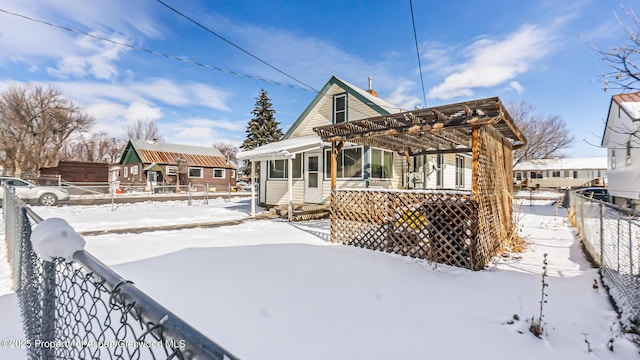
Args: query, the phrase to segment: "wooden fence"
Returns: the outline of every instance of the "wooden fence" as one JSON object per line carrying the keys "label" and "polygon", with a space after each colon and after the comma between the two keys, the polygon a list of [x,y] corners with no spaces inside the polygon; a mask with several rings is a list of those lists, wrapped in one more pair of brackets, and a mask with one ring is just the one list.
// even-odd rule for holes
{"label": "wooden fence", "polygon": [[488,237],[478,236],[480,223],[478,202],[473,200],[471,192],[455,191],[354,189],[335,191],[331,198],[331,242],[394,253],[475,270],[483,269],[493,253],[486,250],[493,248],[493,244],[482,244]]}

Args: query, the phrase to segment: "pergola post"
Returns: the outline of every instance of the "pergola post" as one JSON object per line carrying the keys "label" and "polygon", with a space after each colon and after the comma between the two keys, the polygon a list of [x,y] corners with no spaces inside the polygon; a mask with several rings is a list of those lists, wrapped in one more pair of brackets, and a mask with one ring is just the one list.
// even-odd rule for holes
{"label": "pergola post", "polygon": [[256,196],[255,187],[255,161],[251,161],[251,217],[255,217],[256,206],[255,201]]}
{"label": "pergola post", "polygon": [[411,175],[410,177],[411,169],[411,160],[408,149],[407,151],[406,149],[405,153],[404,153],[407,165],[406,180],[406,189],[410,189],[410,183]]}
{"label": "pergola post", "polygon": [[479,194],[479,159],[480,155],[479,152],[480,148],[479,143],[479,127],[474,127],[472,130],[472,147],[471,145],[472,151],[472,192],[474,200],[478,200]]}
{"label": "pergola post", "polygon": [[293,160],[292,158],[288,158],[288,214],[288,221],[291,222],[293,218],[292,219],[293,203],[293,189],[292,182],[293,164]]}
{"label": "pergola post", "polygon": [[331,155],[330,159],[331,177],[331,193],[333,194],[335,191],[336,186],[337,170],[337,149],[336,142],[332,142],[331,145]]}

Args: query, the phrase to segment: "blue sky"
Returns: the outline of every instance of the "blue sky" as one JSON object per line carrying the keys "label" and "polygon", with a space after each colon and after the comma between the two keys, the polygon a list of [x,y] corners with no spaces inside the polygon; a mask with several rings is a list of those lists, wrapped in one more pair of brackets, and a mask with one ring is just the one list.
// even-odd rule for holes
{"label": "blue sky", "polygon": [[[566,152],[569,157],[604,156],[606,151],[585,143],[599,144],[612,92],[604,92],[599,75],[608,70],[589,43],[608,50],[627,41],[613,12],[625,18],[620,2],[605,0],[581,1],[461,1],[449,2],[416,0],[413,4],[426,93],[426,107],[499,95],[503,102],[531,102],[542,114],[562,116],[575,136],[574,146]],[[314,97],[315,93],[186,63],[128,48],[9,15],[0,12],[0,92],[15,83],[50,85],[61,90],[65,96],[84,106],[97,120],[94,131],[104,131],[113,136],[124,136],[127,124],[139,119],[155,120],[167,142],[209,146],[218,141],[241,143],[260,88],[267,90],[285,132]],[[189,1],[163,0],[215,32],[313,88],[320,89],[333,74],[366,89],[368,76],[373,76],[373,86],[381,97],[405,110],[424,105],[408,1],[241,1]],[[304,87],[184,19],[155,0],[126,1],[122,0],[0,0],[0,8],[88,33],[215,67],[297,87]],[[628,2],[623,5],[640,13],[639,7]]]}

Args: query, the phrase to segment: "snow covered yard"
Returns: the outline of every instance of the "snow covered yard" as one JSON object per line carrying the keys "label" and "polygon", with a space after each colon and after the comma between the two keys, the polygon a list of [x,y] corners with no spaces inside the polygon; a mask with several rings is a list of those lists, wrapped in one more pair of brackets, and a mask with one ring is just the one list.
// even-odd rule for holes
{"label": "snow covered yard", "polygon": [[[290,224],[279,220],[248,221],[242,224],[215,228],[149,232],[138,234],[111,234],[87,237],[87,250],[214,340],[243,359],[486,359],[630,359],[639,357],[637,348],[619,335],[615,313],[602,286],[597,293],[591,286],[600,275],[586,261],[562,208],[557,217],[553,216],[555,209],[549,202],[537,201],[537,206],[516,206],[523,235],[530,244],[527,252],[499,258],[485,271],[475,272],[374,251],[328,243],[329,222],[325,220]],[[130,227],[134,224],[154,224],[156,215],[166,213],[162,221],[171,222],[175,217],[188,218],[189,207],[179,204],[149,204],[130,211],[120,208],[112,213],[100,207],[35,208],[44,217],[63,217],[78,230],[105,228]],[[8,294],[8,267],[3,262],[0,266],[0,295],[0,331],[1,339],[22,339],[14,294]],[[527,319],[538,315],[541,292],[542,256],[548,254],[547,302],[544,312],[546,334],[539,340],[529,332]],[[247,199],[231,203],[212,203],[199,209],[216,220],[246,215]],[[22,358],[20,353],[0,350],[1,358]],[[614,352],[606,347],[612,337]]]}

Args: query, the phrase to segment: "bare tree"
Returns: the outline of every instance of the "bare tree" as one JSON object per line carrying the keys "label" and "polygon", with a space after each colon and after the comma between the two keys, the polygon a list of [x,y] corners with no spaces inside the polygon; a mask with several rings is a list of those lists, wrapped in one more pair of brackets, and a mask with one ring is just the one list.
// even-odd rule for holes
{"label": "bare tree", "polygon": [[607,51],[601,50],[594,46],[595,50],[601,54],[603,62],[611,68],[611,71],[603,73],[604,83],[604,90],[613,89],[624,91],[635,91],[640,90],[640,20],[633,10],[627,10],[623,8],[627,18],[622,20],[616,13],[616,17],[625,34],[627,39],[627,43]]}
{"label": "bare tree", "polygon": [[76,139],[66,141],[59,156],[60,159],[84,161],[102,162],[115,163],[122,154],[127,143],[125,139],[109,137],[106,133],[102,132],[92,135],[88,138],[81,136]]}
{"label": "bare tree", "polygon": [[162,143],[163,139],[160,133],[159,128],[154,120],[149,120],[137,119],[134,124],[127,126],[127,133],[128,139],[141,140],[155,140]]}
{"label": "bare tree", "polygon": [[514,165],[524,161],[539,159],[544,159],[564,157],[562,151],[570,146],[574,139],[562,118],[556,115],[543,115],[535,112],[535,108],[532,104],[523,101],[518,104],[514,103],[508,103],[507,108],[513,119],[516,125],[527,139],[527,145],[514,151]]}
{"label": "bare tree", "polygon": [[0,150],[4,151],[5,157],[5,168],[16,176],[21,176],[26,171],[36,173],[39,168],[49,165],[58,158],[58,154],[64,143],[73,133],[79,133],[89,130],[94,123],[94,119],[84,112],[82,108],[76,105],[70,100],[64,98],[60,91],[52,88],[44,89],[39,86],[32,87],[26,86],[12,86],[0,95]]}
{"label": "bare tree", "polygon": [[217,142],[213,144],[213,147],[217,149],[226,157],[228,162],[238,168],[238,162],[237,155],[239,148],[233,144],[221,142]]}

